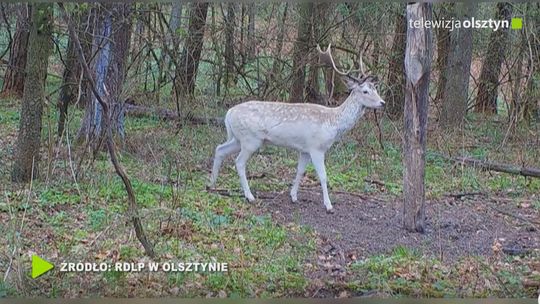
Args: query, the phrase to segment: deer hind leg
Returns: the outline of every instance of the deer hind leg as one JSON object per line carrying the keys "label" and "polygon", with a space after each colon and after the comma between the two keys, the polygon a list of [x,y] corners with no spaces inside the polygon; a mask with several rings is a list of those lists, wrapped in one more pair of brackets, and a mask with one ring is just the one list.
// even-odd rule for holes
{"label": "deer hind leg", "polygon": [[300,152],[299,153],[299,157],[296,176],[293,182],[293,183],[290,194],[293,203],[297,202],[297,195],[299,186],[302,178],[305,172],[306,167],[309,163],[310,161],[310,157],[308,153]]}
{"label": "deer hind leg", "polygon": [[319,178],[321,185],[323,194],[324,204],[328,213],[333,213],[333,208],[329,196],[327,186],[327,177],[325,167],[325,162],[324,164],[325,158],[324,153],[316,151],[310,153],[312,161]]}
{"label": "deer hind leg", "polygon": [[251,192],[247,179],[246,172],[246,166],[247,162],[251,156],[260,146],[263,142],[255,142],[257,143],[252,143],[248,145],[243,143],[241,146],[241,150],[236,160],[236,166],[242,188],[244,192],[245,198],[250,202],[254,202],[255,198]]}
{"label": "deer hind leg", "polygon": [[220,168],[224,159],[228,156],[232,154],[236,153],[240,151],[240,145],[237,139],[233,137],[228,141],[220,145],[218,145],[215,151],[215,156],[213,164],[212,172],[211,174],[209,187],[214,188],[216,183]]}

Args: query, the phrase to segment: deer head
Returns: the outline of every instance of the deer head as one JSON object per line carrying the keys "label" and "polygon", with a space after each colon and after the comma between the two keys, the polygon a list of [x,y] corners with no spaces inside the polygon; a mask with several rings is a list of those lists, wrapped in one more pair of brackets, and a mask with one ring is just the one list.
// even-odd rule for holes
{"label": "deer head", "polygon": [[[378,82],[378,78],[375,76],[367,75],[364,70],[362,59],[360,55],[360,66],[358,70],[353,70],[353,66],[346,72],[339,70],[336,65],[331,52],[331,44],[329,44],[326,50],[323,52],[318,44],[317,49],[319,53],[319,61],[333,68],[334,71],[341,76],[347,87],[349,89],[350,95],[355,101],[361,104],[365,107],[377,109],[383,107],[385,103],[383,99],[379,95],[375,86]],[[355,77],[350,74],[354,72],[360,72],[359,76]]]}

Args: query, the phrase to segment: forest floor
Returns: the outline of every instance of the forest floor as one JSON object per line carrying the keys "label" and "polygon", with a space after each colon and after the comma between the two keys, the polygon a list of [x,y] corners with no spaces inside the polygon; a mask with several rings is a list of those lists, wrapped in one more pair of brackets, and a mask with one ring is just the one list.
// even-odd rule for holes
{"label": "forest floor", "polygon": [[[126,215],[126,194],[105,153],[80,161],[81,149],[71,145],[82,115],[82,110],[72,110],[67,135],[56,145],[55,109],[46,109],[44,116],[41,176],[30,185],[11,184],[10,173],[19,117],[18,100],[2,99],[0,105],[0,241],[7,246],[0,246],[0,296],[53,296],[70,297],[93,296],[273,297],[294,296],[323,297],[371,296],[478,297],[536,297],[540,277],[540,180],[457,165],[438,157],[438,153],[540,167],[539,126],[519,126],[511,133],[499,119],[469,116],[465,126],[451,135],[431,127],[426,158],[427,231],[423,234],[405,232],[401,227],[402,166],[400,125],[383,118],[381,125],[383,150],[378,141],[377,127],[369,116],[328,152],[327,167],[331,196],[336,212],[333,216],[325,212],[315,171],[309,166],[296,204],[291,203],[288,194],[296,166],[296,152],[267,146],[251,159],[248,166],[250,184],[259,200],[249,205],[240,195],[239,182],[231,159],[225,161],[217,186],[226,191],[210,192],[205,189],[215,146],[226,139],[223,127],[206,125],[183,125],[151,118],[126,118],[127,139],[120,159],[132,181],[146,232],[156,251],[155,261],[210,261],[229,262],[228,273],[139,273],[113,272],[61,273],[55,270],[35,280],[29,278],[29,260],[34,252],[53,262],[148,262]],[[222,110],[209,111],[205,113],[222,114]]]}

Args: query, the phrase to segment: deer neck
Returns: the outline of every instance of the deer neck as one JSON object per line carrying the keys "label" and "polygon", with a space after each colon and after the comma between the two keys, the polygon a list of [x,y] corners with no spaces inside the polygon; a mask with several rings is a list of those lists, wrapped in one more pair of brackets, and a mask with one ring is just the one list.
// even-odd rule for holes
{"label": "deer neck", "polygon": [[337,120],[336,118],[338,134],[341,135],[346,132],[353,128],[356,123],[360,117],[364,114],[365,108],[358,101],[354,100],[357,99],[356,92],[352,92],[346,100],[337,109]]}

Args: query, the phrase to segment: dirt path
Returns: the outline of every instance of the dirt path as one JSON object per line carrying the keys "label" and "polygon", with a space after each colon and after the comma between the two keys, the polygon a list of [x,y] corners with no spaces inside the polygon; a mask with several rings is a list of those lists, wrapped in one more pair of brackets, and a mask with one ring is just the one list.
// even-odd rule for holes
{"label": "dirt path", "polygon": [[[265,211],[271,213],[273,218],[282,223],[294,223],[310,226],[318,232],[326,243],[327,248],[322,250],[335,250],[346,260],[354,256],[358,259],[376,254],[389,253],[398,245],[416,249],[422,254],[436,257],[450,263],[468,255],[477,255],[488,256],[494,254],[494,250],[501,250],[508,254],[517,254],[534,250],[540,250],[540,234],[538,225],[528,223],[522,219],[539,221],[538,211],[532,208],[518,208],[516,203],[509,201],[495,204],[483,198],[472,200],[456,200],[452,198],[427,202],[427,231],[423,234],[405,232],[401,225],[401,201],[384,201],[374,197],[344,193],[333,192],[333,202],[336,214],[327,214],[324,210],[322,198],[317,188],[300,190],[299,203],[292,204],[287,193],[266,193],[264,197],[274,197],[270,199],[263,199],[261,205]],[[494,210],[492,206],[522,218],[521,220]]]}

